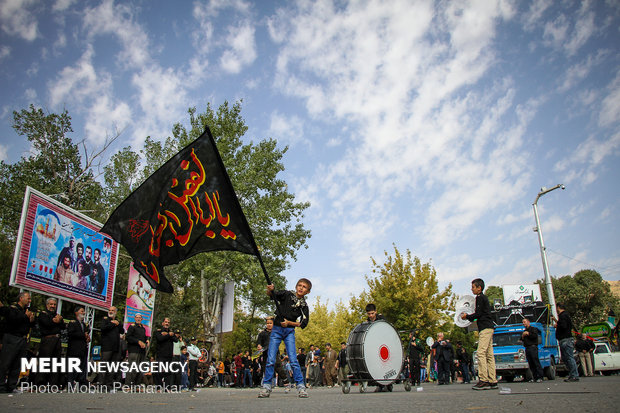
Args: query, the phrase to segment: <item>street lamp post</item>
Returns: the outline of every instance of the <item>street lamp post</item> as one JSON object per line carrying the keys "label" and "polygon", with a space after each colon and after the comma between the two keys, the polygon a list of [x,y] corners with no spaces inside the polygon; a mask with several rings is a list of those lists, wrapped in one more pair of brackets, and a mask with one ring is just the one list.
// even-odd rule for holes
{"label": "street lamp post", "polygon": [[558,317],[555,300],[552,283],[547,261],[546,250],[544,243],[540,222],[537,209],[537,203],[540,197],[556,189],[560,188],[564,190],[566,186],[559,184],[549,189],[542,187],[533,204],[534,213],[536,224],[534,231],[537,232],[539,241],[544,273],[545,282],[547,290],[549,303],[554,318],[557,319]]}

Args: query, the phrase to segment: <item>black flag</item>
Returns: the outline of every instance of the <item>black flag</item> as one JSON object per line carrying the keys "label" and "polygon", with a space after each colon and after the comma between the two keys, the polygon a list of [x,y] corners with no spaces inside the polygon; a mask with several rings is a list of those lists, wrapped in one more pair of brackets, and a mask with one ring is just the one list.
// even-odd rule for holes
{"label": "black flag", "polygon": [[261,257],[210,131],[207,127],[205,132],[197,139],[178,153],[155,172],[137,189],[127,197],[108,219],[101,231],[108,234],[127,249],[134,261],[134,267],[147,278],[153,287],[164,292],[172,292],[172,286],[164,275],[164,266],[178,263],[198,253],[219,250],[233,250]]}

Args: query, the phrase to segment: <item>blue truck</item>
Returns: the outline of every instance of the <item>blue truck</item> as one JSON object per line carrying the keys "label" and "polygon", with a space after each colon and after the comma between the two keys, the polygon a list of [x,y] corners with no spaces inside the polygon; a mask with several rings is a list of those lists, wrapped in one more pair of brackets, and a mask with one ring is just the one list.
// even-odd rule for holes
{"label": "blue truck", "polygon": [[[521,376],[525,381],[532,380],[532,374],[530,370],[526,359],[525,350],[521,338],[524,328],[522,324],[508,324],[495,326],[493,338],[493,348],[496,365],[496,374],[508,382],[512,382],[515,378]],[[558,345],[555,335],[555,328],[550,325],[532,321],[531,325],[539,331],[539,338],[538,349],[539,357],[545,376],[549,380],[554,380],[556,375],[556,364],[560,361]],[[477,361],[474,356],[474,362],[476,367]]]}

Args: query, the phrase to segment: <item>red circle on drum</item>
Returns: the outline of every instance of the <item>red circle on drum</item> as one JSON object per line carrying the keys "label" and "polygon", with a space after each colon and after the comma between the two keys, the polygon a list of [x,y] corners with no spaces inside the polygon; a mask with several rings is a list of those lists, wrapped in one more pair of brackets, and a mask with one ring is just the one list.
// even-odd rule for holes
{"label": "red circle on drum", "polygon": [[379,353],[380,357],[383,361],[387,361],[389,359],[390,353],[388,348],[386,345],[382,345],[379,350]]}

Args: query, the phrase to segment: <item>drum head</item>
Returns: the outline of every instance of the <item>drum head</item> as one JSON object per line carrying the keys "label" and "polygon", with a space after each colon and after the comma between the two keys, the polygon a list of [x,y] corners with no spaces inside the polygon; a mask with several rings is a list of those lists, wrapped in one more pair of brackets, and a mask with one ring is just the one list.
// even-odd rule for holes
{"label": "drum head", "polygon": [[367,333],[363,344],[364,354],[364,358],[368,372],[374,380],[381,384],[389,384],[399,377],[403,361],[403,352],[401,342],[397,332],[389,323],[380,321],[372,323]]}

